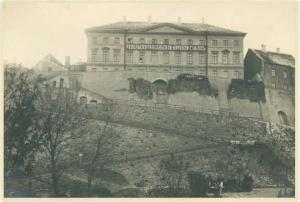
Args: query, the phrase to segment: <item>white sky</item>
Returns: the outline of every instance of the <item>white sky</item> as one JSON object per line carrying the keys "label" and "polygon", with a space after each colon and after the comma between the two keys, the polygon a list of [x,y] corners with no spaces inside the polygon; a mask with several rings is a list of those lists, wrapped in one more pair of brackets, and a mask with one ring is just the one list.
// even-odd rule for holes
{"label": "white sky", "polygon": [[182,22],[200,22],[203,16],[206,23],[247,33],[244,42],[245,53],[248,48],[255,48],[260,49],[261,43],[266,44],[267,50],[275,51],[278,46],[282,52],[291,54],[296,56],[297,48],[297,33],[298,29],[297,18],[297,2],[291,1],[239,1],[235,0],[227,1],[222,1],[156,1],[98,2],[72,2],[68,1],[51,3],[47,2],[7,2],[2,5],[2,39],[3,59],[9,62],[14,62],[22,63],[26,66],[30,67],[47,54],[51,53],[64,64],[64,56],[71,56],[71,62],[86,61],[86,52],[87,48],[84,30],[89,27],[112,23],[118,21],[122,21],[123,16],[126,16],[127,21],[147,21],[148,16],[152,16],[152,22],[176,22],[179,15]]}

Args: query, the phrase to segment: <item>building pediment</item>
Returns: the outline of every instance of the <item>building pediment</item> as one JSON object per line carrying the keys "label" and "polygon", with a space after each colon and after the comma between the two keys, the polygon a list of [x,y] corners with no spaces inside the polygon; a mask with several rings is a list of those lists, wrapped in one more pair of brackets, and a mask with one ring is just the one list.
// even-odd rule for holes
{"label": "building pediment", "polygon": [[173,34],[180,33],[178,34],[187,33],[192,33],[193,31],[193,30],[183,27],[171,24],[165,23],[167,24],[161,24],[149,27],[145,29],[141,30],[141,32],[146,33],[175,33]]}

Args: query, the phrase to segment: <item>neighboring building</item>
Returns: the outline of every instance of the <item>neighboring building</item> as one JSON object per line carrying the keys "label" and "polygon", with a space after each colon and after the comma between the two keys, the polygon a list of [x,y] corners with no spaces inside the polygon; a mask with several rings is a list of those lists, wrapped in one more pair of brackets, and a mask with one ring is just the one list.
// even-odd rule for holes
{"label": "neighboring building", "polygon": [[70,65],[68,68],[69,72],[70,71],[85,72],[86,70],[86,63],[82,62],[78,62],[78,63]]}
{"label": "neighboring building", "polygon": [[38,71],[47,72],[55,72],[64,71],[64,65],[60,62],[51,54],[48,54],[38,62],[33,68]]}
{"label": "neighboring building", "polygon": [[243,79],[243,39],[246,34],[242,32],[235,31],[201,23],[163,23],[141,22],[119,22],[97,27],[93,27],[86,30],[88,40],[87,71],[125,71],[170,72],[174,72],[178,74],[185,73],[189,73],[211,77],[232,79],[237,78]]}
{"label": "neighboring building", "polygon": [[262,50],[249,49],[245,57],[244,63],[245,67],[245,72],[244,76],[246,80],[252,80],[263,81],[265,86],[265,93],[267,102],[264,108],[268,108],[265,110],[264,119],[270,120],[272,122],[279,123],[287,125],[294,125],[295,119],[295,60],[293,56],[286,54],[280,53],[278,48],[277,52],[272,52],[266,51],[264,46],[262,46]]}

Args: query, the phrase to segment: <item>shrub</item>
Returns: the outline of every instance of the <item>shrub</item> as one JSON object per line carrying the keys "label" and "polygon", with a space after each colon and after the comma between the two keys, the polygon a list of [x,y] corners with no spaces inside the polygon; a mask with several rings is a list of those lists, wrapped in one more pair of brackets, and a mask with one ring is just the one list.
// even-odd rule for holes
{"label": "shrub", "polygon": [[189,180],[190,184],[190,188],[192,196],[194,196],[201,197],[206,196],[209,188],[209,183],[207,178],[203,173],[199,172],[189,172],[188,175]]}
{"label": "shrub", "polygon": [[264,102],[266,101],[264,87],[264,83],[262,82],[252,81],[248,81],[240,79],[232,79],[232,80],[229,86],[227,94],[229,99],[236,97],[240,99],[248,99],[253,102],[257,102],[260,101]]}
{"label": "shrub", "polygon": [[244,175],[244,177],[241,184],[241,191],[249,192],[253,190],[253,183],[254,181],[252,176],[248,175]]}
{"label": "shrub", "polygon": [[132,93],[136,92],[139,98],[146,100],[152,99],[153,98],[153,94],[151,88],[151,82],[140,78],[136,79],[132,78],[129,78],[129,91]]}
{"label": "shrub", "polygon": [[224,183],[224,191],[227,192],[235,192],[239,191],[239,187],[238,180],[236,179],[227,179],[229,180],[225,180]]}

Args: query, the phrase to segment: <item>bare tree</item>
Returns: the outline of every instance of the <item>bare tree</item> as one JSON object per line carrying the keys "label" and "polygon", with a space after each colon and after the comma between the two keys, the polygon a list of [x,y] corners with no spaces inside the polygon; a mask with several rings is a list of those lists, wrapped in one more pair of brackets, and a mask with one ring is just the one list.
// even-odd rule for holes
{"label": "bare tree", "polygon": [[[96,171],[101,172],[102,168],[112,160],[105,157],[112,155],[118,143],[118,135],[114,129],[114,126],[112,122],[112,116],[114,116],[113,105],[105,104],[103,105],[99,105],[96,110],[101,111],[101,120],[89,119],[84,128],[86,136],[85,145],[80,146],[79,148],[81,155],[84,155],[84,160],[82,163],[87,175],[87,196],[92,196],[92,187],[94,180],[96,176]],[[97,107],[92,105],[90,107],[92,108]]]}
{"label": "bare tree", "polygon": [[171,194],[171,196],[178,196],[178,193],[179,195],[181,189],[182,183],[184,177],[187,172],[189,165],[187,162],[185,162],[182,156],[176,156],[172,153],[169,158],[163,159],[160,161],[159,174],[161,183],[168,188],[168,194]]}
{"label": "bare tree", "polygon": [[64,170],[59,165],[60,158],[63,156],[64,151],[68,145],[69,141],[76,137],[76,133],[72,133],[76,128],[80,127],[81,122],[85,120],[84,118],[81,118],[82,113],[81,106],[77,102],[77,93],[69,89],[63,88],[61,84],[59,88],[57,88],[46,86],[41,92],[38,103],[38,108],[40,112],[36,126],[37,133],[43,134],[44,137],[42,142],[47,154],[49,162],[51,176],[52,188],[55,196],[59,196],[59,179]]}

